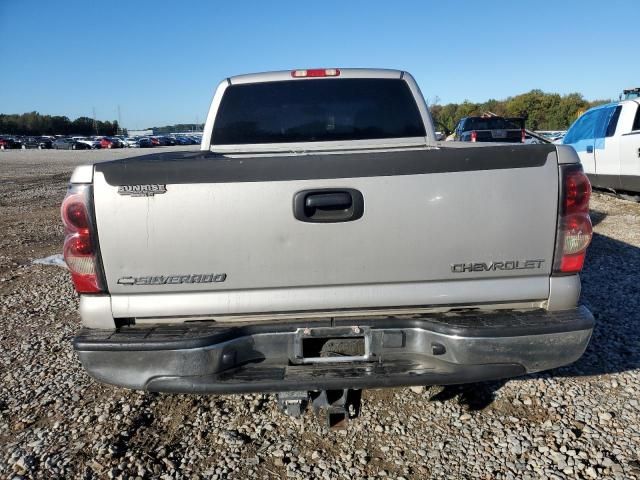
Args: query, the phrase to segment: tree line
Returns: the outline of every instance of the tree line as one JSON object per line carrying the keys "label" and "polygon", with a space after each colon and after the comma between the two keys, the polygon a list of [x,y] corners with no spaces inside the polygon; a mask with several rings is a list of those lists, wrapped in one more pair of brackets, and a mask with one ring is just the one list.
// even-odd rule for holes
{"label": "tree line", "polygon": [[182,132],[201,131],[204,129],[204,124],[176,124],[174,125],[170,125],[159,127],[152,127],[153,132],[160,135],[178,132]]}
{"label": "tree line", "polygon": [[80,135],[84,136],[95,135],[117,135],[119,128],[118,121],[95,121],[88,117],[80,117],[72,120],[65,116],[59,116],[43,115],[35,111],[22,114],[0,114],[0,134],[36,136],[45,135]]}
{"label": "tree line", "polygon": [[440,105],[437,98],[430,106],[430,110],[435,122],[436,130],[444,131],[445,130],[452,131],[460,119],[467,116],[473,116],[488,112],[507,117],[522,117],[526,119],[526,128],[533,130],[566,130],[580,114],[589,108],[601,104],[610,102],[610,100],[602,100],[588,101],[580,93],[572,93],[564,95],[543,92],[542,90],[534,89],[529,92],[501,100],[491,99],[482,103],[474,103],[465,100],[463,103]]}
{"label": "tree line", "polygon": [[[507,117],[522,117],[526,119],[526,128],[533,130],[565,130],[583,111],[596,105],[609,102],[610,100],[587,101],[579,92],[562,95],[535,90],[502,100],[491,99],[480,104],[468,101],[458,104],[451,103],[444,105],[439,104],[437,99],[429,106],[437,129],[452,131],[459,120],[464,117],[490,112]],[[72,120],[65,116],[42,115],[35,111],[22,114],[0,114],[0,134],[23,135],[112,135],[119,133],[118,121],[95,121],[88,117],[82,117]],[[184,124],[167,126],[154,128],[154,132],[158,134],[182,131],[201,130],[204,125]]]}

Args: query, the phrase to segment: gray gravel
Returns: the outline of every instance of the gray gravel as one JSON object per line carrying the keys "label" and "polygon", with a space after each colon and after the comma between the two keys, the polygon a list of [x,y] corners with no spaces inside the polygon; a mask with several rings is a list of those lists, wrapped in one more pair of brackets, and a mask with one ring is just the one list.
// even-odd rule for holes
{"label": "gray gravel", "polygon": [[7,478],[397,478],[568,479],[579,478],[640,478],[640,281],[640,205],[597,193],[592,203],[596,235],[590,250],[584,276],[583,299],[599,321],[586,355],[574,365],[538,375],[501,382],[449,388],[445,387],[364,391],[362,414],[345,432],[326,432],[310,413],[298,421],[281,415],[271,395],[205,396],[148,394],[97,384],[84,373],[73,353],[69,342],[79,327],[76,298],[65,270],[54,266],[32,265],[31,260],[59,252],[62,236],[57,212],[72,165],[130,154],[134,152],[26,152],[0,152],[0,459],[0,477]]}

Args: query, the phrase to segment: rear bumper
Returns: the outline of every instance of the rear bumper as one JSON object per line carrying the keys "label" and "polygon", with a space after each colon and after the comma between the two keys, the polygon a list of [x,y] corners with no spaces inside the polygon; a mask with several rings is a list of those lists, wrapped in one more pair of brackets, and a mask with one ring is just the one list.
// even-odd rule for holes
{"label": "rear bumper", "polygon": [[[249,325],[195,322],[176,325],[132,326],[109,331],[85,329],[74,339],[74,347],[83,365],[92,376],[100,381],[129,388],[163,392],[210,393],[274,392],[293,390],[318,390],[352,388],[373,388],[430,384],[447,385],[508,378],[573,363],[582,355],[589,341],[594,324],[593,316],[584,306],[576,309],[557,312],[537,311],[426,315],[410,317],[340,318],[309,321],[282,321]],[[366,339],[366,353],[356,361],[338,361],[345,358],[314,360],[300,358],[300,343],[308,336],[340,337],[354,335],[354,331]]]}

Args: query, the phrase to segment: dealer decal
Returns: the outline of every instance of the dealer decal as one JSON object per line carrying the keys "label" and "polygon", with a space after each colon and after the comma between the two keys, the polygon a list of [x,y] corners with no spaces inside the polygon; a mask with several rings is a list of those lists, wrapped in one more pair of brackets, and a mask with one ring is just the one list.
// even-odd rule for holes
{"label": "dealer decal", "polygon": [[153,196],[157,194],[162,194],[167,193],[166,184],[144,184],[142,185],[120,185],[117,190],[118,194],[123,195],[127,195],[135,197],[146,196]]}

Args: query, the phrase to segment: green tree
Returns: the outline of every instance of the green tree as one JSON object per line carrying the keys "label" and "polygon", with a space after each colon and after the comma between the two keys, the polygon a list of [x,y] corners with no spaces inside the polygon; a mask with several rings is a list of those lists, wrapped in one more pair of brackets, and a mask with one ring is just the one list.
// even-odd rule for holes
{"label": "green tree", "polygon": [[452,130],[460,119],[464,117],[490,112],[503,116],[518,117],[525,118],[527,128],[534,130],[556,130],[567,129],[580,113],[593,106],[608,102],[611,100],[598,100],[591,102],[587,101],[581,94],[575,93],[564,95],[543,92],[537,88],[528,92],[501,100],[492,99],[480,104],[465,100],[462,104],[431,105],[430,110],[436,124],[445,126],[448,130]]}

